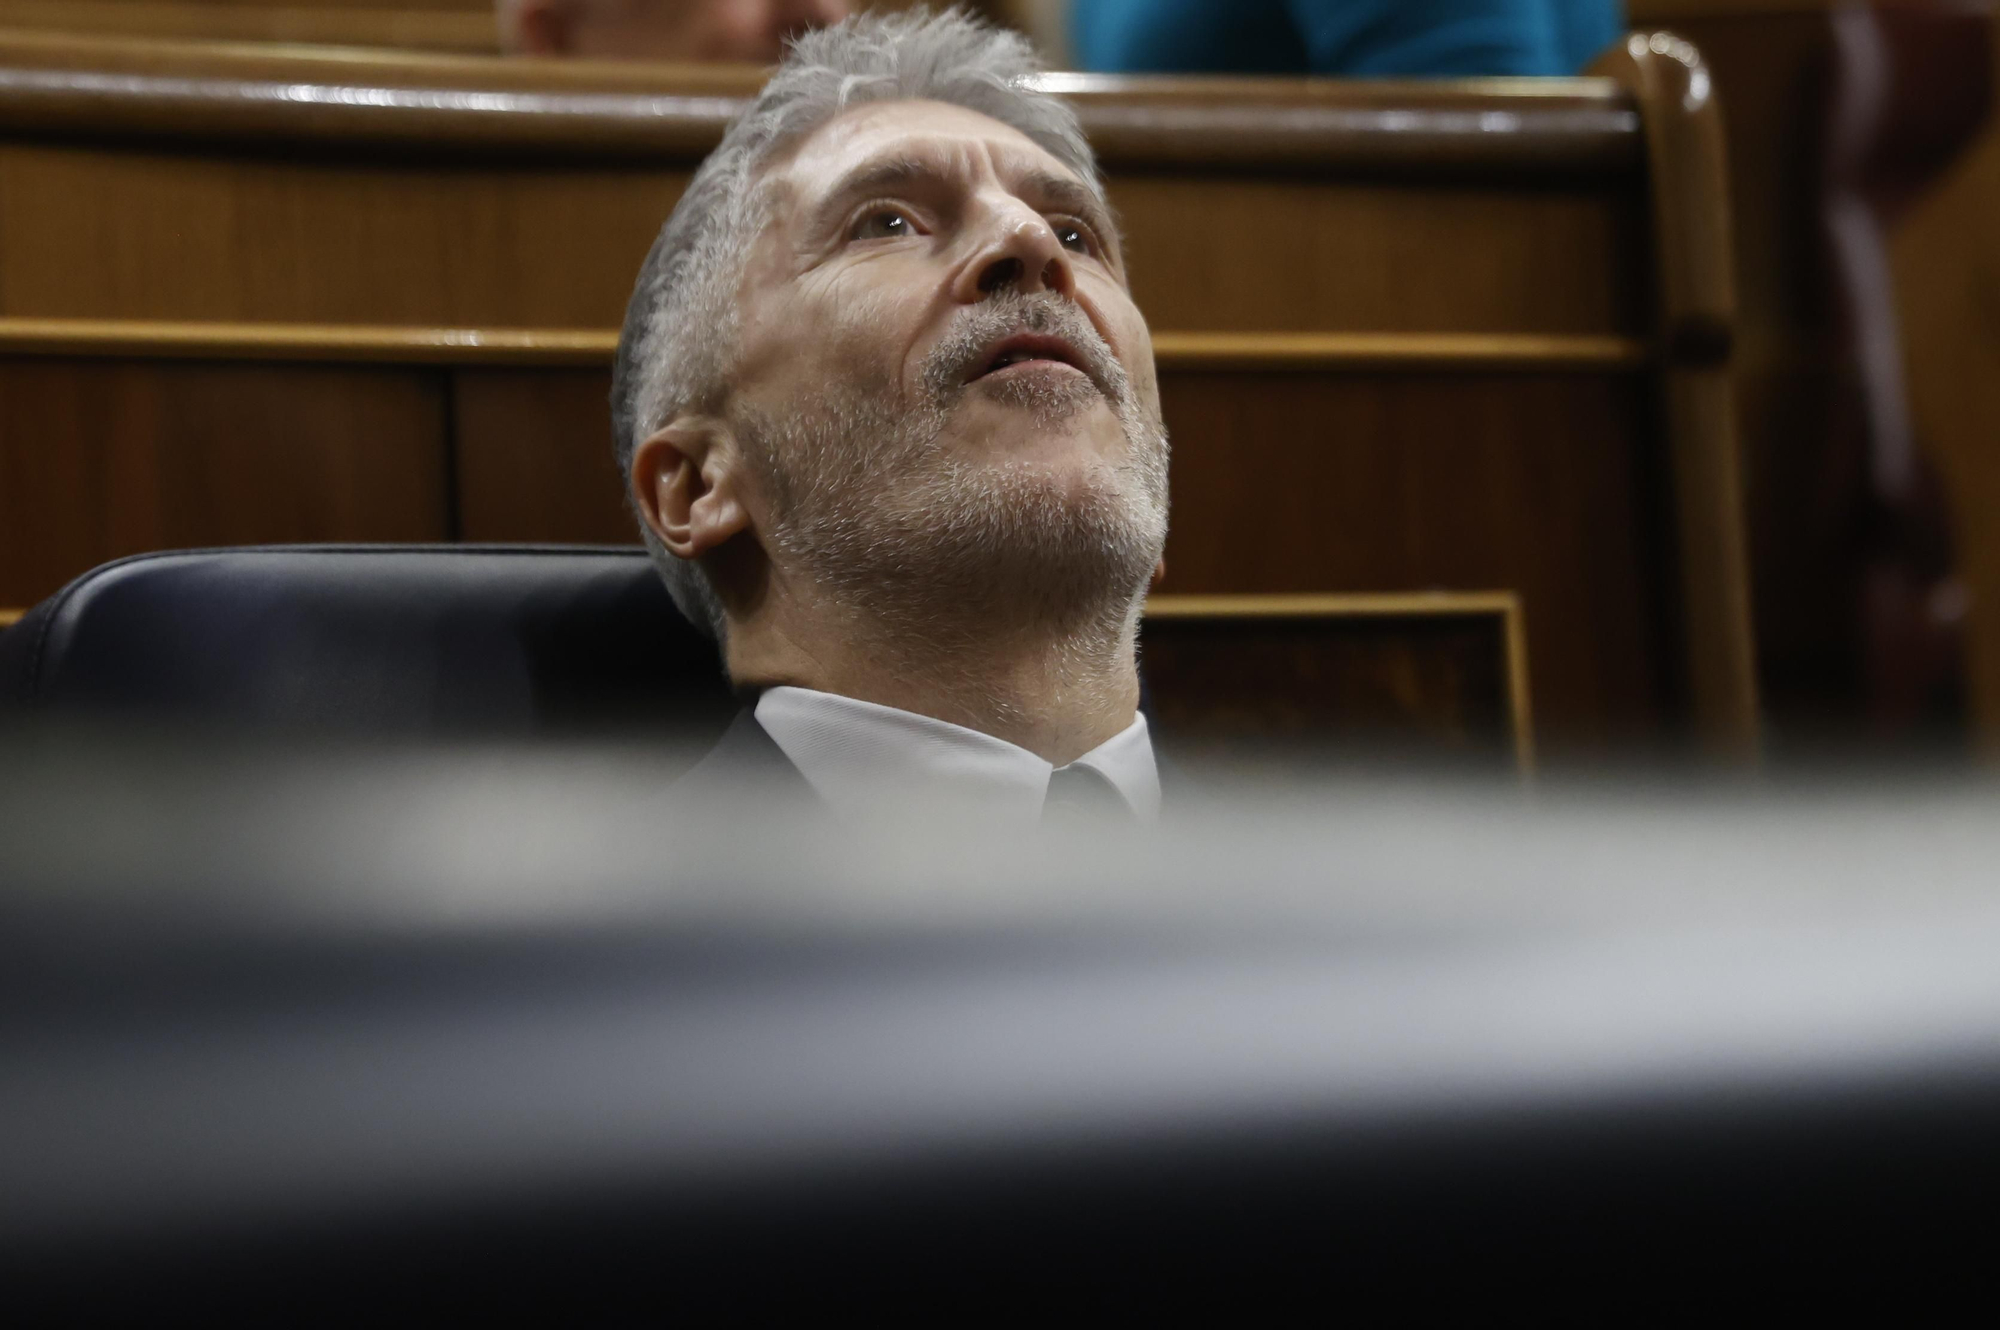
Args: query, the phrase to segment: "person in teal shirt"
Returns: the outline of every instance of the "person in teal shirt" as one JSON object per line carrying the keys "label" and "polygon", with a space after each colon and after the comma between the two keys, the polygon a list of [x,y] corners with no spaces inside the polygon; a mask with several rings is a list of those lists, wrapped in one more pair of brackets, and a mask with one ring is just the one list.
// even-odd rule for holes
{"label": "person in teal shirt", "polygon": [[1071,0],[1071,29],[1079,69],[1117,73],[1225,73],[1399,77],[1575,74],[1624,33],[1621,0]]}

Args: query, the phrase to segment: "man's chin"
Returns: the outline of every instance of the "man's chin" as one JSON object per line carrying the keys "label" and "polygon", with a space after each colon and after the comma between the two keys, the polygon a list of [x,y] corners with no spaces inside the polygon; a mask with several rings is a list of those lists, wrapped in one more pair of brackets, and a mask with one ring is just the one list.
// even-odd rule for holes
{"label": "man's chin", "polygon": [[1108,402],[1092,388],[1087,397],[1065,402],[1018,403],[992,395],[968,395],[948,430],[952,452],[970,462],[984,461],[998,464],[1034,462],[1058,470],[1121,462],[1129,447],[1123,427]]}
{"label": "man's chin", "polygon": [[1098,414],[1116,419],[1110,402],[1095,382],[1080,371],[1064,365],[1044,362],[1015,366],[973,381],[964,389],[962,406],[977,414],[1004,415],[1026,419],[1042,430]]}

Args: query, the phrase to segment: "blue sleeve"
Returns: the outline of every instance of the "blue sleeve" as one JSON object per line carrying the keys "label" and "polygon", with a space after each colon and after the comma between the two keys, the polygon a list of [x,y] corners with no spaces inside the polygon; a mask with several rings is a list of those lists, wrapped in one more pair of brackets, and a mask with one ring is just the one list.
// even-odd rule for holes
{"label": "blue sleeve", "polygon": [[1623,23],[1621,0],[1287,0],[1287,6],[1307,51],[1309,65],[1314,73],[1354,77],[1527,76],[1574,74],[1618,35]]}
{"label": "blue sleeve", "polygon": [[1250,73],[1302,75],[1308,72],[1306,53],[1284,0],[1071,0],[1070,15],[1071,35],[1078,68],[1099,73]]}
{"label": "blue sleeve", "polygon": [[1072,0],[1071,31],[1079,68],[1102,72],[1319,74],[1353,77],[1410,77],[1574,74],[1622,33],[1622,0]]}
{"label": "blue sleeve", "polygon": [[1558,50],[1570,73],[1578,72],[1624,36],[1627,27],[1622,0],[1547,0],[1556,14]]}

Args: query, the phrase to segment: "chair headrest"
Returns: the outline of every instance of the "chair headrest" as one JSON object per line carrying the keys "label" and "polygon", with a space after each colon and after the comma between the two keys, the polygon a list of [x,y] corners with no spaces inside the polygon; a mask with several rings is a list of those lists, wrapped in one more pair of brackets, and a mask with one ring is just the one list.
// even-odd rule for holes
{"label": "chair headrest", "polygon": [[376,736],[589,734],[720,729],[735,706],[712,643],[679,615],[642,549],[452,545],[258,547],[147,554],[107,564],[78,579],[0,636],[0,696],[18,708],[145,714],[171,720]]}

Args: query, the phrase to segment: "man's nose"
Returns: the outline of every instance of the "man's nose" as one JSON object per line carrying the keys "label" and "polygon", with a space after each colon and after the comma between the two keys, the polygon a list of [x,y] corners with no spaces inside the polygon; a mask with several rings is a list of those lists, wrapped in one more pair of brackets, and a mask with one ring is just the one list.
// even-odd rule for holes
{"label": "man's nose", "polygon": [[974,304],[1001,290],[1010,288],[1025,293],[1052,291],[1067,297],[1073,294],[1074,276],[1067,253],[1044,218],[1023,208],[1009,209],[995,220],[993,232],[959,274],[954,294],[961,303]]}

